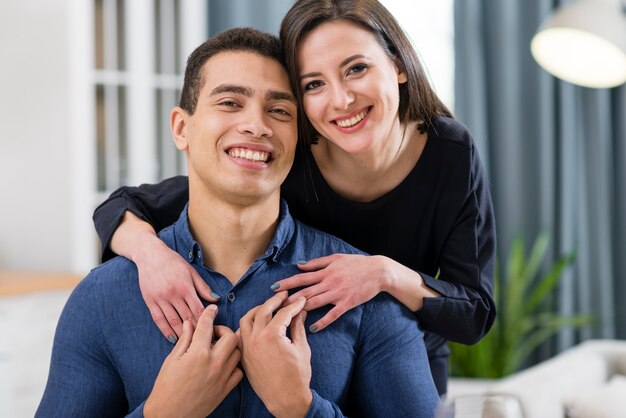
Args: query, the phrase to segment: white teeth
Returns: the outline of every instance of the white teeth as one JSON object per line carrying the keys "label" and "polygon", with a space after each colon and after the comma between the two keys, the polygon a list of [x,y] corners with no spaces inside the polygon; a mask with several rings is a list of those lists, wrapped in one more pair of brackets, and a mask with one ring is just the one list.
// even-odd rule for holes
{"label": "white teeth", "polygon": [[355,125],[363,119],[367,114],[367,110],[366,110],[362,112],[349,119],[343,120],[336,120],[337,125],[344,128],[351,127]]}
{"label": "white teeth", "polygon": [[255,151],[247,149],[239,148],[233,148],[228,151],[229,155],[234,158],[240,158],[252,161],[259,162],[266,162],[269,160],[270,154],[266,152],[260,151]]}

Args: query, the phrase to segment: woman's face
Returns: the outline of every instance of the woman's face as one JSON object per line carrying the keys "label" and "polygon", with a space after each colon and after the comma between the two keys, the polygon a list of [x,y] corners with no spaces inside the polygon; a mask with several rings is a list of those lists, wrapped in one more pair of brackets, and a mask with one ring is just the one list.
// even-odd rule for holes
{"label": "woman's face", "polygon": [[352,22],[341,20],[321,24],[304,37],[299,47],[297,58],[300,69],[299,86],[302,92],[304,111],[317,132],[348,153],[358,153],[374,151],[384,146],[390,135],[400,132],[398,115],[399,99],[399,83],[406,83],[406,76],[397,67],[370,32]]}

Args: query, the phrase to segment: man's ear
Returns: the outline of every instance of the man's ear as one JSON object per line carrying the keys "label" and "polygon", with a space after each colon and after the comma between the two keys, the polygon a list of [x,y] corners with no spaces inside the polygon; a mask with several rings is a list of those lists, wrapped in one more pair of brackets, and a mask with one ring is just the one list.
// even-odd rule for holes
{"label": "man's ear", "polygon": [[171,130],[174,142],[177,149],[181,151],[186,151],[189,146],[187,138],[187,134],[186,130],[189,122],[189,114],[183,109],[179,107],[174,107],[171,112],[170,119]]}

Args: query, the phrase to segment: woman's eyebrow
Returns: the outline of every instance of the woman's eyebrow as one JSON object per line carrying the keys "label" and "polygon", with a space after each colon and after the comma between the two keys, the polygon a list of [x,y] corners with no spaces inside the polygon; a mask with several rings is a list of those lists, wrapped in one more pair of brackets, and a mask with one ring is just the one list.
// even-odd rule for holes
{"label": "woman's eyebrow", "polygon": [[[340,62],[339,67],[343,67],[355,60],[358,59],[366,58],[366,56],[362,54],[357,54],[349,56]],[[306,73],[299,76],[299,80],[301,80],[305,78],[309,78],[316,77],[320,76],[322,74],[319,72],[308,72],[310,73]]]}

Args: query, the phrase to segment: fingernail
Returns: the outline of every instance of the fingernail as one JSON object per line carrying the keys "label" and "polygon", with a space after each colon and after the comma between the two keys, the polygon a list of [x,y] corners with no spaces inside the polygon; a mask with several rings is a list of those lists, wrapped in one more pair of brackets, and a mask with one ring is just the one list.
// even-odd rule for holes
{"label": "fingernail", "polygon": [[270,290],[275,290],[279,289],[280,285],[279,283],[275,283],[273,284],[272,284],[270,288],[272,289]]}
{"label": "fingernail", "polygon": [[209,309],[215,311],[217,311],[217,306],[213,304],[211,304],[206,307]]}
{"label": "fingernail", "polygon": [[177,340],[177,339],[174,335],[170,335],[168,338],[169,342],[173,344],[176,344]]}
{"label": "fingernail", "polygon": [[221,296],[218,294],[212,291],[210,294],[210,296],[219,300],[220,298],[221,300]]}
{"label": "fingernail", "polygon": [[306,261],[301,260],[296,262],[298,263],[296,264],[300,265],[304,265],[308,262]]}
{"label": "fingernail", "polygon": [[312,333],[313,333],[317,332],[318,328],[316,325],[313,325],[309,327],[309,331]]}

